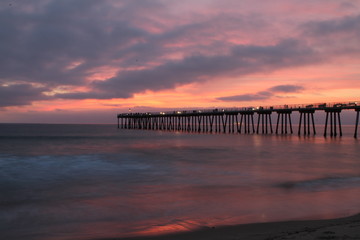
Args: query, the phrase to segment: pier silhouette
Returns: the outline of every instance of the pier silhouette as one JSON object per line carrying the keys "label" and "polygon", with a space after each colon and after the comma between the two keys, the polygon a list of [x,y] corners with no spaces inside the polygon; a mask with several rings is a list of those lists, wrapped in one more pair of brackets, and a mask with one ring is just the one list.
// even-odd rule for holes
{"label": "pier silhouette", "polygon": [[[354,110],[356,114],[354,134],[354,138],[357,138],[358,127],[359,123],[360,102],[338,102],[336,103],[296,104],[292,105],[266,106],[235,108],[190,110],[159,112],[135,113],[121,113],[117,115],[118,123],[118,128],[127,129],[161,130],[176,131],[199,132],[213,132],[253,134],[293,134],[292,115],[293,112],[299,112],[300,115],[297,135],[316,135],[316,130],[314,118],[314,113],[318,111],[323,111],[326,115],[324,131],[324,137],[328,136],[333,137],[342,136],[341,115],[342,110]],[[276,127],[274,132],[271,115],[277,113]],[[255,115],[257,116],[257,121],[253,120]]]}

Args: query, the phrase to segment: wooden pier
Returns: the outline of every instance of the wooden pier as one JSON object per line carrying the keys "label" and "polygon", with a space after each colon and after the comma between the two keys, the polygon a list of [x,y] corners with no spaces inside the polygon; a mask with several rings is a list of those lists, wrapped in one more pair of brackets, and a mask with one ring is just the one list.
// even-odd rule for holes
{"label": "wooden pier", "polygon": [[[324,112],[326,116],[324,131],[324,137],[327,137],[328,132],[330,137],[342,136],[341,115],[342,110],[354,110],[356,114],[355,121],[354,138],[357,138],[360,109],[360,102],[344,102],[342,103],[324,103],[301,105],[286,105],[276,106],[217,109],[171,111],[165,112],[129,113],[121,113],[117,115],[118,123],[118,128],[127,129],[161,130],[174,131],[201,132],[215,132],[249,134],[293,134],[292,118],[291,117],[293,112],[299,112],[300,114],[298,129],[298,135],[316,135],[316,130],[314,118],[314,113],[318,111]],[[277,113],[276,127],[274,132],[271,115]],[[253,120],[255,115],[257,116],[257,121]]]}

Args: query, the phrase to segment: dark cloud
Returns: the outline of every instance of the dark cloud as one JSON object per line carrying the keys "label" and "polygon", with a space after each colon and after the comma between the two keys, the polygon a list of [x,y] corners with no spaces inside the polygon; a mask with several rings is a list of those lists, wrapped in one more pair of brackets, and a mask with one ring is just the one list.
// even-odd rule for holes
{"label": "dark cloud", "polygon": [[[180,85],[217,79],[221,77],[240,77],[248,74],[270,72],[285,68],[303,66],[321,62],[325,59],[317,46],[311,45],[303,39],[310,35],[316,38],[321,35],[337,31],[351,32],[360,31],[356,24],[359,20],[359,16],[350,16],[343,19],[312,22],[301,26],[303,35],[296,40],[275,36],[271,44],[265,45],[266,40],[260,44],[236,44],[227,38],[245,39],[254,32],[264,32],[264,36],[269,34],[269,22],[260,17],[248,16],[236,13],[200,15],[190,21],[180,20],[174,24],[167,21],[174,21],[174,16],[170,16],[167,1],[147,0],[126,0],[122,1],[110,0],[101,1],[95,0],[35,0],[17,2],[16,7],[0,6],[0,85],[18,82],[27,83],[31,94],[39,90],[30,86],[41,85],[49,92],[57,87],[75,88],[80,86],[91,90],[84,92],[76,92],[57,94],[51,98],[78,99],[97,99],[130,98],[135,94],[149,90],[156,91],[173,88]],[[89,77],[105,66],[115,69],[116,75],[100,81],[90,81]],[[44,99],[39,91],[37,97],[29,97],[27,102]],[[9,98],[6,105],[18,105],[17,98]],[[168,60],[174,55],[179,56],[176,60]],[[21,87],[15,96],[21,96]],[[353,40],[354,47],[358,40]],[[11,89],[7,87],[2,91]]]}
{"label": "dark cloud", "polygon": [[[155,6],[159,10],[161,5],[144,0],[137,1],[138,5],[135,12],[133,1],[109,1],[79,0],[75,1],[65,0],[59,1],[35,0],[30,2],[26,1],[20,1],[16,4],[16,8],[11,8],[0,6],[0,34],[1,38],[0,51],[0,84],[10,84],[17,82],[42,85],[50,91],[59,86],[82,86],[87,84],[86,79],[95,72],[97,67],[107,66],[116,68],[127,66],[126,61],[129,54],[128,50],[150,34],[125,17],[132,15],[132,19],[135,19],[146,10],[156,12]],[[35,100],[41,100],[43,97],[34,97],[39,94],[38,89],[33,89],[28,85],[30,95],[26,98],[20,96],[27,96],[23,91],[25,84],[17,87],[2,87],[1,90],[12,95],[0,103],[0,106],[10,106],[27,104]],[[97,98],[97,95],[91,94],[90,98]],[[115,8],[113,4],[120,5]]]}
{"label": "dark cloud", "polygon": [[330,61],[334,59],[338,59],[342,57],[360,57],[360,30],[359,26],[360,20],[360,15],[350,15],[348,16],[342,17],[334,19],[330,19],[321,21],[312,21],[305,24],[301,25],[302,36],[300,37],[312,42],[312,47],[319,49],[319,52]]}
{"label": "dark cloud", "polygon": [[32,85],[26,84],[15,84],[17,85],[3,86],[0,85],[0,107],[18,106],[27,105],[31,104],[33,101],[49,99],[46,95],[43,94],[43,91],[46,89],[33,87]]}
{"label": "dark cloud", "polygon": [[274,95],[270,92],[262,91],[264,92],[260,92],[253,94],[248,94],[236,95],[232,96],[224,97],[217,98],[217,100],[224,101],[228,101],[233,102],[238,101],[236,102],[247,101],[252,101],[263,100],[271,98]]}
{"label": "dark cloud", "polygon": [[[29,2],[23,1],[15,10],[0,9],[0,34],[2,38],[2,43],[0,47],[0,78],[9,81],[34,81],[50,85],[79,85],[84,83],[89,71],[95,67],[110,65],[117,59],[114,55],[125,46],[129,46],[134,41],[142,39],[147,33],[143,30],[133,25],[129,21],[119,18],[111,19],[115,13],[109,1],[82,0],[72,1],[67,0],[59,1],[35,1]],[[74,62],[82,62],[77,68],[68,68]]]}
{"label": "dark cloud", "polygon": [[173,88],[179,85],[196,82],[201,82],[216,78],[220,76],[241,76],[257,72],[270,72],[278,69],[295,66],[300,66],[309,64],[319,61],[319,58],[313,50],[299,41],[293,40],[284,40],[275,45],[265,46],[242,45],[234,46],[229,54],[212,56],[197,55],[188,57],[180,61],[176,61],[168,62],[155,68],[138,71],[134,71],[120,72],[116,77],[103,81],[94,82],[92,86],[95,91],[88,93],[80,93],[58,94],[57,97],[78,99],[87,98],[126,98],[131,97],[134,93],[143,92],[147,90],[152,90],[154,91]]}
{"label": "dark cloud", "polygon": [[278,85],[270,88],[265,91],[261,91],[256,93],[252,93],[239,95],[230,96],[217,98],[217,100],[224,101],[231,101],[229,102],[236,101],[249,101],[266,100],[271,98],[275,96],[276,93],[294,93],[299,92],[305,89],[304,87],[296,85],[292,85],[288,84],[289,85]]}
{"label": "dark cloud", "polygon": [[351,15],[353,16],[348,16],[336,19],[333,19],[321,21],[313,21],[306,23],[301,26],[305,34],[307,34],[319,36],[326,36],[338,34],[340,33],[355,34],[357,35],[360,34],[359,24],[360,20],[360,15]]}
{"label": "dark cloud", "polygon": [[304,87],[296,85],[280,85],[269,88],[268,90],[272,92],[289,93],[294,93],[299,92],[305,89],[304,88]]}

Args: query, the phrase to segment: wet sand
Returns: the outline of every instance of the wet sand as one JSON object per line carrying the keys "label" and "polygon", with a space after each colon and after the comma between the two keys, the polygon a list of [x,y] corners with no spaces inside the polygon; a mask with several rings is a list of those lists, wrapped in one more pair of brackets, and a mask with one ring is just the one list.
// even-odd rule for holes
{"label": "wet sand", "polygon": [[285,240],[289,239],[296,240],[314,240],[339,239],[360,240],[360,214],[345,218],[326,220],[295,221],[249,224],[235,226],[213,227],[206,228],[192,232],[187,232],[161,236],[126,238],[120,238],[116,240],[243,240]]}

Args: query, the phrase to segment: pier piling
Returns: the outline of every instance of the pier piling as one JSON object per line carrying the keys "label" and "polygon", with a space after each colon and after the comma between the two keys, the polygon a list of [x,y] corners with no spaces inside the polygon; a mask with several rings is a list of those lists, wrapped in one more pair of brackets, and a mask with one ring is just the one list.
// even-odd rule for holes
{"label": "pier piling", "polygon": [[246,134],[250,134],[252,130],[252,133],[256,132],[255,131],[254,121],[253,116],[254,116],[254,112],[248,111],[241,111],[240,114],[240,124],[238,128],[238,132],[241,133],[242,129],[243,122],[244,124],[244,133]]}
{"label": "pier piling", "polygon": [[[281,122],[280,126],[281,130],[281,134],[288,134],[288,129],[292,135],[293,132],[291,118],[291,116],[292,110],[288,109],[283,109],[285,110],[281,110],[277,111],[277,120],[275,133],[278,134],[280,120],[281,118]],[[288,127],[288,123],[289,121],[289,125]]]}
{"label": "pier piling", "polygon": [[315,110],[313,109],[301,109],[303,110],[299,110],[300,114],[299,125],[298,131],[298,135],[301,135],[301,128],[303,124],[303,131],[304,135],[310,135],[311,133],[311,124],[312,126],[314,136],[316,133],[315,127],[314,116],[313,117]]}
{"label": "pier piling", "polygon": [[[330,120],[330,127],[329,125],[330,131],[330,136],[332,137],[336,137],[337,135],[337,126],[339,130],[339,136],[342,136],[342,131],[340,114],[342,109],[338,108],[330,108],[332,109],[327,109],[325,110],[326,114],[325,126],[324,133],[324,137],[328,136],[327,135],[328,123],[329,118]],[[337,122],[338,119],[338,124]]]}
{"label": "pier piling", "polygon": [[359,119],[360,108],[356,108],[358,109],[355,109],[356,113],[356,117],[355,128],[354,138],[357,138],[357,133],[358,129]]}
{"label": "pier piling", "polygon": [[259,134],[259,128],[261,123],[261,133],[264,134],[268,134],[270,129],[271,134],[272,133],[273,133],[272,125],[271,116],[272,111],[268,110],[262,110],[257,112],[258,114],[258,121],[256,133]]}

